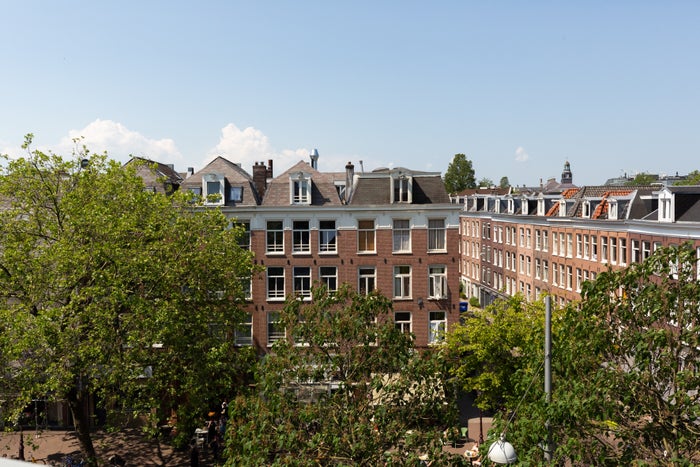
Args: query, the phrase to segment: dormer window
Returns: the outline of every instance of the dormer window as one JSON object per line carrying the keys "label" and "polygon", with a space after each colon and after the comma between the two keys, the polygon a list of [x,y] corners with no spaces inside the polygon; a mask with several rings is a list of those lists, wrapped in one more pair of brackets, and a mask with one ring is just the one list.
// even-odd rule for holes
{"label": "dormer window", "polygon": [[546,214],[545,209],[545,200],[542,196],[537,199],[537,215],[539,216],[543,216]]}
{"label": "dormer window", "polygon": [[346,197],[346,186],[344,181],[335,181],[334,185],[339,197],[342,201],[345,201]]}
{"label": "dormer window", "polygon": [[235,202],[237,203],[242,202],[243,191],[243,187],[230,187],[229,190],[229,201]]}
{"label": "dormer window", "polygon": [[524,215],[528,215],[529,213],[529,203],[527,198],[523,197],[521,200],[521,214]]}
{"label": "dormer window", "polygon": [[309,175],[301,172],[294,173],[290,175],[290,184],[291,204],[311,204],[311,179]]}
{"label": "dormer window", "polygon": [[584,200],[582,203],[581,217],[584,218],[590,218],[591,215],[590,202],[589,200]]}
{"label": "dormer window", "polygon": [[507,201],[507,213],[509,214],[513,214],[515,209],[515,203],[513,199],[512,198],[508,198]]}
{"label": "dormer window", "polygon": [[673,214],[673,200],[671,192],[664,190],[659,192],[658,211],[658,222],[673,222],[674,217]]}
{"label": "dormer window", "polygon": [[613,220],[617,220],[618,218],[618,204],[617,200],[611,199],[609,200],[608,201],[608,219]]}
{"label": "dormer window", "polygon": [[561,199],[560,201],[559,199],[559,213],[558,211],[559,217],[565,217],[567,213],[566,205],[566,201],[565,199]]}
{"label": "dormer window", "polygon": [[412,192],[411,188],[412,178],[403,173],[399,173],[397,177],[392,177],[393,189],[393,203],[412,203]]}
{"label": "dormer window", "polygon": [[204,193],[205,204],[212,205],[223,205],[225,200],[224,195],[224,190],[225,180],[223,174],[213,174],[207,174],[203,176],[202,181],[203,186],[202,189]]}

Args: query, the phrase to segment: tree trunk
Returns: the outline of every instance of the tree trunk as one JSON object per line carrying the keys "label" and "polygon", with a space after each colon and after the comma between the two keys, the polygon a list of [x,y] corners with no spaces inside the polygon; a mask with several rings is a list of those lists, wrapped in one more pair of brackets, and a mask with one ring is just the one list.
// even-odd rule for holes
{"label": "tree trunk", "polygon": [[84,390],[76,389],[70,392],[68,399],[69,406],[72,414],[79,443],[81,452],[88,466],[97,466],[97,456],[92,441],[90,429],[89,411],[87,407],[88,393]]}

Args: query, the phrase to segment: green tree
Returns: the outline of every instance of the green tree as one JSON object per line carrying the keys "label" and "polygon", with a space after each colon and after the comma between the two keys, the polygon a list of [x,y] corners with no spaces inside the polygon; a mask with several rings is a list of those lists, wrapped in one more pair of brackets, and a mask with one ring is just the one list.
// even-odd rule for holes
{"label": "green tree", "polygon": [[469,188],[475,188],[476,186],[475,172],[472,166],[472,161],[467,159],[465,154],[460,153],[454,156],[445,173],[444,177],[444,181],[447,192],[451,194],[459,192]]}
{"label": "green tree", "polygon": [[658,177],[654,175],[642,172],[637,174],[633,179],[626,182],[626,185],[631,186],[646,186],[658,181]]}
{"label": "green tree", "polygon": [[695,247],[687,245],[659,249],[642,263],[636,263],[625,269],[600,273],[595,281],[584,283],[582,302],[567,307],[553,322],[553,347],[552,351],[553,391],[551,403],[545,403],[542,387],[541,348],[531,347],[531,362],[513,374],[515,394],[522,398],[516,403],[512,396],[506,409],[517,412],[510,424],[505,422],[506,415],[497,424],[516,448],[521,461],[535,463],[543,460],[540,444],[546,437],[545,421],[550,421],[555,446],[554,457],[556,462],[580,465],[697,465],[700,460],[700,434],[697,423],[700,418],[700,370],[700,332],[698,328],[700,289],[696,268],[697,260]]}
{"label": "green tree", "polygon": [[276,342],[271,352],[259,366],[256,387],[246,397],[240,396],[230,405],[231,417],[227,434],[228,465],[380,465],[388,461],[395,465],[416,465],[419,455],[428,454],[433,459],[447,463],[449,456],[442,452],[441,432],[453,423],[455,412],[452,404],[446,404],[443,370],[438,353],[433,350],[415,352],[412,336],[397,329],[389,316],[392,301],[378,294],[362,295],[345,285],[331,295],[324,286],[314,289],[312,301],[306,302],[291,298],[279,315],[288,338]]}
{"label": "green tree", "polygon": [[5,370],[0,385],[6,403],[2,414],[14,421],[33,397],[47,397],[54,401],[68,401],[83,455],[93,466],[97,461],[90,434],[89,401],[94,397],[115,413],[125,408],[154,416],[153,425],[177,411],[180,432],[186,435],[194,420],[220,392],[228,392],[252,356],[235,350],[228,338],[241,318],[240,304],[244,296],[242,283],[252,276],[252,256],[238,247],[239,228],[229,228],[229,221],[218,211],[196,209],[195,200],[185,194],[168,197],[146,190],[134,170],[78,147],[72,160],[30,149],[31,136],[26,137],[27,157],[7,161],[0,178],[0,314],[0,348]]}
{"label": "green tree", "polygon": [[478,181],[478,186],[481,187],[490,187],[494,186],[494,182],[490,178],[484,177]]}
{"label": "green tree", "polygon": [[482,309],[477,309],[467,314],[460,325],[454,327],[446,336],[445,357],[449,363],[449,372],[462,391],[477,393],[476,405],[484,410],[497,410],[517,398],[516,381],[511,377],[519,370],[531,364],[531,349],[540,345],[543,339],[540,333],[532,332],[543,327],[544,310],[542,302],[529,303],[519,294],[504,300],[499,300]]}
{"label": "green tree", "polygon": [[700,171],[696,170],[693,170],[688,174],[686,179],[685,180],[681,180],[675,183],[675,185],[681,186],[694,185],[700,185]]}
{"label": "green tree", "polygon": [[510,187],[510,183],[508,178],[509,177],[505,176],[500,179],[499,186],[501,188],[506,188]]}

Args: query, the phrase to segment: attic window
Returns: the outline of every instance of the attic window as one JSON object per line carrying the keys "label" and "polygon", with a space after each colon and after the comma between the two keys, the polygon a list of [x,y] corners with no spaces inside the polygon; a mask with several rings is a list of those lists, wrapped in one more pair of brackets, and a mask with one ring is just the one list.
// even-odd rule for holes
{"label": "attic window", "polygon": [[411,187],[412,178],[400,172],[396,178],[392,178],[393,184],[393,203],[408,203],[412,202],[412,198]]}
{"label": "attic window", "polygon": [[229,200],[233,202],[240,202],[242,201],[243,189],[242,187],[230,187],[229,190]]}
{"label": "attic window", "polygon": [[590,218],[591,213],[590,206],[590,201],[585,199],[582,203],[581,217],[584,218]]}
{"label": "attic window", "polygon": [[309,176],[303,172],[298,172],[290,175],[291,204],[311,204],[311,180]]}
{"label": "attic window", "polygon": [[345,200],[345,198],[346,186],[344,182],[338,182],[336,181],[334,185],[337,192],[341,200]]}
{"label": "attic window", "polygon": [[608,219],[613,220],[617,220],[618,218],[618,204],[617,200],[613,200],[611,199],[609,200],[608,201]]}
{"label": "attic window", "polygon": [[558,211],[559,217],[565,217],[567,213],[567,209],[566,202],[564,199],[560,199],[562,200],[559,200],[559,213]]}
{"label": "attic window", "polygon": [[658,209],[658,221],[663,222],[673,222],[672,196],[670,192],[666,191],[659,192]]}
{"label": "attic window", "polygon": [[543,216],[546,214],[545,205],[545,199],[543,198],[538,198],[537,201],[537,215],[539,216]]}
{"label": "attic window", "polygon": [[515,203],[513,199],[509,198],[507,201],[507,211],[509,214],[513,214],[514,212],[515,207]]}
{"label": "attic window", "polygon": [[224,178],[223,174],[215,174],[213,173],[204,175],[202,180],[205,200],[205,203],[211,205],[220,205],[224,204]]}

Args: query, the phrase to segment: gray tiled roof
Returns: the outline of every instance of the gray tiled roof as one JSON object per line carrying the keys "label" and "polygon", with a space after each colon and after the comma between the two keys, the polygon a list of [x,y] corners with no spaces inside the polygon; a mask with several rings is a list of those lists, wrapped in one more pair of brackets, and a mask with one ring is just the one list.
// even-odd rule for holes
{"label": "gray tiled roof", "polygon": [[[389,172],[376,171],[367,176],[359,176],[354,188],[350,204],[353,205],[374,205],[389,204],[391,201],[391,176]],[[452,203],[445,187],[440,175],[414,173],[412,175],[413,185],[412,204],[416,205],[427,204]]]}
{"label": "gray tiled roof", "polygon": [[196,187],[202,187],[202,176],[211,173],[223,174],[226,182],[227,187],[242,187],[243,191],[242,196],[242,201],[236,203],[226,200],[226,205],[249,206],[254,206],[259,204],[259,198],[254,186],[253,181],[251,176],[237,164],[233,163],[219,155],[202,169],[184,180],[181,184],[181,189],[185,190]]}
{"label": "gray tiled roof", "polygon": [[343,204],[337,191],[335,185],[335,180],[344,180],[346,175],[339,173],[323,173],[311,167],[306,161],[301,161],[296,164],[269,182],[262,203],[265,206],[290,206],[290,175],[300,171],[311,175],[311,204],[315,206],[338,206]]}

